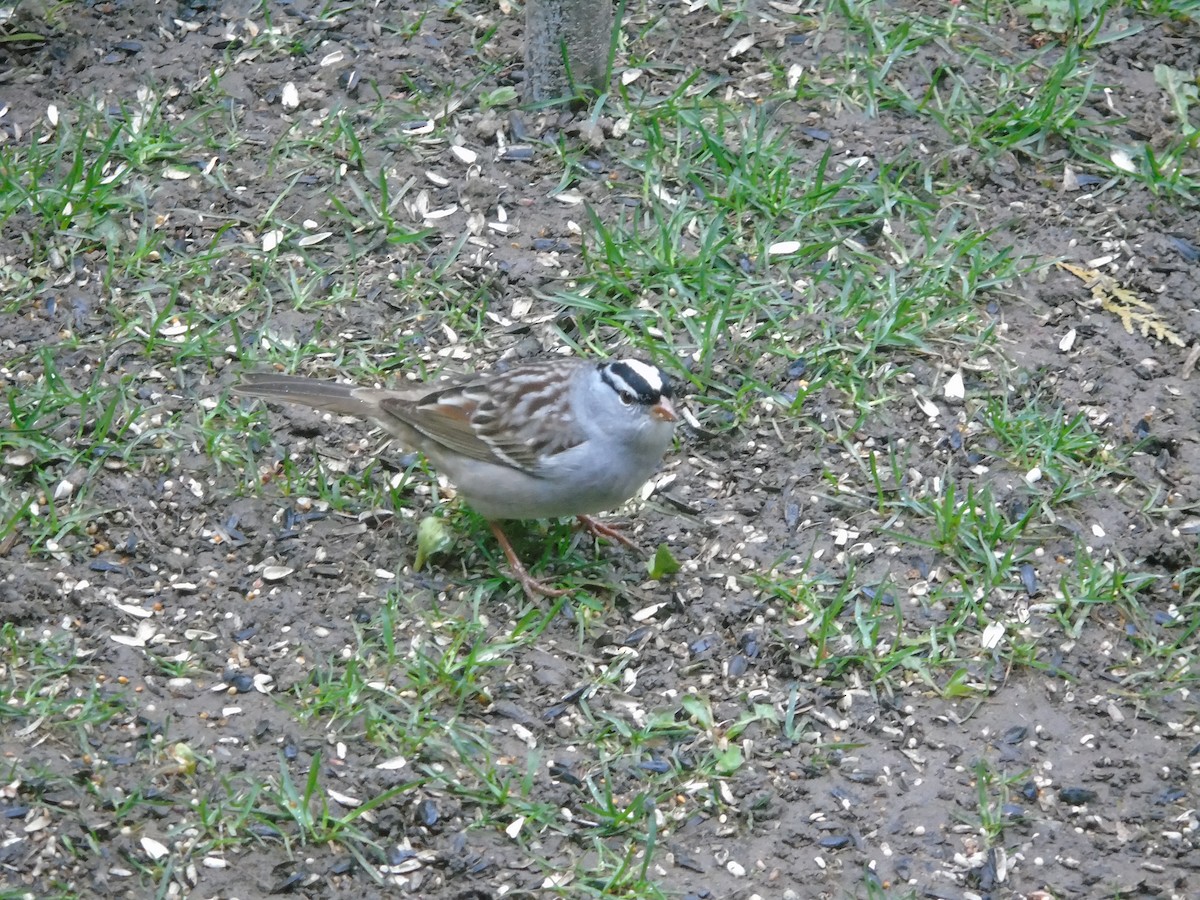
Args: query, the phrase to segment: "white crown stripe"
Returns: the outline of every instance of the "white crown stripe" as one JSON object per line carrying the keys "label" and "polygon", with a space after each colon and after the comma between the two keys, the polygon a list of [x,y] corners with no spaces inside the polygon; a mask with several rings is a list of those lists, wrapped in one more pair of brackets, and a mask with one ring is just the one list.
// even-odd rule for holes
{"label": "white crown stripe", "polygon": [[661,394],[664,386],[661,371],[656,367],[635,359],[623,360],[621,364],[631,370],[645,381],[651,392]]}
{"label": "white crown stripe", "polygon": [[660,370],[638,360],[620,360],[603,364],[600,369],[602,379],[610,388],[619,393],[627,392],[637,398],[641,404],[651,406],[670,394],[669,386]]}

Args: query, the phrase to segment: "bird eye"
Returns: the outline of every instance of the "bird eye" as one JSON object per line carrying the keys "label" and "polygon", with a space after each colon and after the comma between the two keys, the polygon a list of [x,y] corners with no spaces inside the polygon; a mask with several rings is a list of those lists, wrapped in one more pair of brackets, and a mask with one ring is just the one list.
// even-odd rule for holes
{"label": "bird eye", "polygon": [[624,406],[628,406],[632,405],[636,399],[630,391],[626,390],[621,390],[619,393],[619,397]]}

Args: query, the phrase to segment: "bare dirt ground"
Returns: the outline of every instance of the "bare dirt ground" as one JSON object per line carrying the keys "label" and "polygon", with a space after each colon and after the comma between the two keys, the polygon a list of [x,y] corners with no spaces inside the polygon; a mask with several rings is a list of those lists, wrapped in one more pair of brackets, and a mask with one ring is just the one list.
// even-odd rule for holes
{"label": "bare dirt ground", "polygon": [[[979,689],[954,698],[916,678],[905,692],[866,682],[827,686],[838,651],[818,671],[799,662],[807,635],[790,630],[780,601],[734,578],[795,552],[838,566],[835,522],[857,517],[812,479],[823,469],[861,470],[853,446],[908,444],[928,477],[951,468],[968,481],[974,461],[910,411],[884,408],[846,441],[830,440],[833,404],[784,422],[754,422],[715,437],[686,433],[666,466],[677,480],[636,518],[639,541],[668,544],[686,566],[674,589],[643,587],[641,561],[606,549],[600,561],[618,585],[597,614],[561,609],[534,643],[516,646],[503,676],[457,713],[520,772],[531,758],[532,793],[548,806],[584,812],[580,786],[597,767],[597,748],[580,743],[560,708],[618,649],[633,661],[621,691],[596,694],[590,716],[640,714],[703,684],[718,721],[735,722],[755,700],[804,713],[819,741],[788,741],[761,722],[747,726],[755,757],[714,788],[721,802],[672,826],[651,874],[669,894],[692,897],[1187,897],[1200,895],[1200,723],[1194,693],[1147,688],[1162,673],[1143,663],[1142,642],[1179,642],[1182,669],[1195,642],[1164,627],[1178,612],[1169,576],[1198,564],[1195,533],[1177,528],[1193,515],[1200,483],[1200,396],[1184,374],[1185,351],[1124,330],[1113,316],[1085,305],[1087,290],[1068,272],[1047,268],[987,299],[1018,390],[1080,412],[1119,449],[1139,444],[1132,492],[1161,501],[1123,504],[1111,492],[1081,499],[1038,556],[1038,589],[996,599],[1046,640],[1036,663],[1013,670],[1001,656],[965,674]],[[6,717],[0,750],[18,788],[4,794],[0,870],[4,896],[149,897],[140,837],[170,834],[172,821],[195,816],[215,783],[278,778],[281,763],[302,784],[318,752],[324,779],[342,795],[367,799],[453,757],[445,735],[394,741],[408,769],[381,769],[381,743],[337,737],[343,724],[297,712],[319,669],[351,650],[390,585],[377,571],[404,567],[412,521],[363,522],[359,509],[313,516],[289,529],[279,513],[302,508],[267,485],[255,496],[196,444],[161,471],[115,471],[93,486],[92,501],[110,512],[96,521],[90,543],[33,553],[18,534],[0,554],[0,619],[47,635],[66,622],[115,713],[109,726],[39,738],[36,723]],[[177,86],[176,108],[186,117],[189,90],[219,68],[240,141],[241,185],[200,197],[163,188],[147,200],[150,214],[175,216],[180,255],[212,246],[243,266],[234,244],[180,211],[201,207],[211,220],[252,221],[294,174],[264,153],[293,125],[276,101],[284,83],[300,86],[300,118],[325,104],[355,105],[345,72],[354,67],[383,97],[407,98],[461,85],[463,130],[484,136],[494,115],[472,101],[520,71],[519,18],[482,3],[432,4],[422,18],[395,11],[408,33],[375,27],[383,12],[354,10],[330,26],[297,1],[272,8],[298,44],[295,56],[225,65],[231,38],[259,13],[207,2],[157,5],[119,1],[70,5],[43,46],[0,49],[5,123],[27,132],[47,108],[85,95],[130,104],[139,83]],[[1200,242],[1199,213],[1141,190],[1085,196],[1060,190],[1061,171],[1011,156],[981,167],[942,131],[894,113],[783,108],[781,118],[832,135],[842,154],[883,160],[914,152],[940,158],[962,183],[963,222],[1032,259],[1099,260],[1145,296],[1189,345],[1200,335],[1200,278],[1185,249]],[[403,887],[380,887],[336,841],[296,847],[268,832],[221,864],[178,875],[192,897],[383,896],[395,892],[436,899],[543,895],[548,871],[576,871],[599,851],[559,829],[522,842],[480,822],[474,803],[419,785],[373,819],[371,836],[413,866]],[[554,159],[541,156],[518,166],[490,159],[476,188],[485,208],[499,196],[521,213],[522,236],[498,244],[484,272],[461,256],[438,277],[476,283],[498,310],[564,281],[582,263],[567,221],[580,216],[550,197],[560,173]],[[1096,73],[1132,133],[1152,139],[1160,125],[1153,62],[1200,68],[1200,27],[1186,21],[1113,43]],[[1168,578],[1142,597],[1150,619],[1130,623],[1119,609],[1091,608],[1077,635],[1050,621],[1043,608],[1084,542],[1118,566]],[[55,350],[61,330],[102,335],[118,331],[122,313],[86,278],[60,292],[57,306],[10,310],[0,322],[9,351]],[[144,382],[147,397],[165,417],[230,387],[237,373],[223,364],[162,373],[110,346],[103,359],[85,348],[57,361],[63,371],[101,366]],[[344,335],[346,344],[392,334],[409,301],[379,290],[330,309],[274,312],[275,333]],[[728,60],[725,28],[677,11],[660,23],[656,38],[687,66],[745,79],[753,67]],[[438,639],[436,620],[471,606],[448,589],[464,571],[434,568],[408,578],[395,632]],[[274,408],[271,421],[292,454],[337,453],[365,431]],[[903,592],[922,581],[939,560],[912,552],[864,563],[860,580]],[[116,602],[157,602],[171,645],[157,653],[110,640],[133,629]],[[470,614],[484,634],[511,631],[524,599],[502,589]],[[996,809],[1003,851],[980,840],[981,792],[1003,780],[1009,789]],[[780,48],[780,63],[807,65],[840,50],[838,33]],[[153,752],[169,739],[212,761],[193,777],[176,774]],[[1025,53],[1032,30],[1016,13],[991,32],[996,52]],[[481,20],[496,24],[486,54],[513,63],[483,83],[474,49]],[[320,217],[326,197],[319,183],[288,197],[290,218]],[[176,643],[194,651],[187,683],[164,678],[161,660]],[[689,748],[664,741],[646,749],[646,762],[687,766]],[[608,771],[612,796],[637,792],[643,770]],[[295,571],[276,589],[253,566],[270,556]],[[1024,472],[992,473],[998,503],[1018,490]],[[274,692],[231,691],[232,678],[268,676]],[[7,222],[2,252],[20,256],[21,221]],[[619,216],[621,198],[594,192],[599,217]],[[505,347],[537,333],[500,329],[485,339]],[[421,179],[426,161],[397,154],[395,167]],[[535,261],[548,241],[561,246],[554,269]],[[929,608],[910,613],[934,625],[955,611]],[[375,250],[377,274],[394,263],[384,245]],[[335,46],[354,64],[320,65]],[[591,156],[606,168],[615,149],[602,145]],[[664,601],[668,607],[647,621],[635,614]],[[480,544],[463,568],[496,551]],[[711,491],[711,472],[737,473]],[[937,380],[914,366],[916,383]]]}

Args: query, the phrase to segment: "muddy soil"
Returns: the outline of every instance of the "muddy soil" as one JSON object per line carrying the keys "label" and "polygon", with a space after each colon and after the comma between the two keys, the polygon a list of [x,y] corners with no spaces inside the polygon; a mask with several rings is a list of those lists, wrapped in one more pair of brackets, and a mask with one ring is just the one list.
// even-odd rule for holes
{"label": "muddy soil", "polygon": [[[689,438],[668,462],[675,504],[658,499],[637,515],[636,536],[649,547],[665,540],[685,563],[684,579],[670,595],[643,587],[641,561],[607,550],[598,564],[625,587],[582,632],[570,609],[552,619],[536,645],[520,647],[486,705],[462,715],[502,753],[522,762],[537,745],[536,792],[549,803],[578,809],[579,792],[554,772],[592,773],[598,761],[556,711],[616,645],[631,653],[639,676],[620,702],[647,708],[702,681],[719,720],[736,720],[750,696],[807,714],[820,743],[783,741],[777,729],[752,724],[745,737],[774,746],[728,780],[723,813],[693,815],[670,830],[658,882],[671,892],[696,898],[868,896],[985,897],[1184,897],[1200,895],[1200,721],[1195,703],[1149,689],[1138,642],[1175,639],[1170,633],[1136,634],[1117,610],[1095,609],[1078,636],[1063,635],[1033,598],[1011,611],[1051,643],[1038,665],[1011,671],[999,660],[968,674],[986,689],[951,701],[918,682],[899,694],[865,683],[832,690],[796,659],[805,636],[787,633],[778,604],[724,577],[798,547],[836,551],[830,522],[847,514],[809,480],[840,451],[799,421],[780,444],[774,423],[703,443]],[[93,548],[33,554],[19,537],[0,556],[0,619],[21,628],[53,630],[70,621],[75,645],[120,714],[79,743],[35,739],[20,720],[8,720],[0,748],[28,787],[5,800],[0,884],[41,897],[69,882],[77,896],[147,896],[127,861],[142,854],[141,835],[165,835],[208,788],[165,771],[153,748],[183,742],[213,762],[200,778],[276,779],[281,758],[301,783],[316,753],[340,794],[367,799],[413,774],[377,768],[386,757],[374,742],[331,742],[331,722],[296,713],[316,667],[346,651],[390,584],[378,570],[405,571],[412,604],[396,628],[435,639],[433,590],[452,586],[464,571],[406,569],[414,524],[400,515],[364,520],[359,509],[308,516],[291,496],[246,493],[199,448],[178,455],[169,474],[114,472],[93,487],[92,500],[111,512],[97,522]],[[479,94],[520,81],[519,17],[478,2],[396,11],[401,28],[377,28],[378,10],[352,9],[329,26],[301,1],[272,8],[299,50],[228,65],[229,47],[255,15],[219,3],[144,3],[71,4],[44,45],[0,49],[0,99],[10,140],[21,140],[52,103],[64,109],[85,94],[108,104],[133,103],[138,85],[178,86],[181,115],[189,88],[218,72],[245,141],[269,149],[291,125],[276,101],[286,82],[300,86],[301,111],[360,102],[346,74],[399,101],[465,84],[459,116],[486,132]],[[1165,575],[1197,564],[1195,536],[1172,530],[1194,510],[1200,478],[1200,392],[1183,375],[1186,352],[1133,332],[1093,305],[1071,273],[1050,268],[991,301],[1012,371],[1125,446],[1153,439],[1138,459],[1143,492],[1174,498],[1150,514],[1107,497],[1079,500],[1076,520],[1047,542],[1040,582],[1052,584],[1093,524],[1088,544],[1139,571]],[[1197,213],[1134,189],[1119,198],[1060,190],[1060,173],[1015,157],[984,165],[958,155],[945,134],[914,118],[821,110],[783,111],[842,140],[845,154],[888,159],[917,144],[963,169],[965,222],[1030,258],[1093,261],[1147,297],[1189,345],[1200,335],[1200,278],[1186,248],[1200,241]],[[477,823],[472,806],[438,792],[417,790],[371,825],[380,843],[411,849],[420,861],[403,891],[432,900],[538,894],[547,873],[594,852],[557,833],[526,844]],[[521,165],[491,162],[459,216],[503,198],[522,210],[522,237],[497,246],[485,275],[457,262],[446,277],[483,280],[495,309],[541,295],[582,263],[562,204],[550,198],[559,170],[538,157]],[[385,896],[336,843],[293,848],[265,834],[252,851],[194,873],[194,897]],[[1161,127],[1153,62],[1200,67],[1200,29],[1184,22],[1113,43],[1098,72],[1131,135],[1155,135]],[[6,348],[51,347],[62,326],[99,338],[59,366],[124,365],[102,338],[118,325],[92,280],[55,308],[14,309],[0,323]],[[396,317],[395,299],[379,291],[327,310],[275,312],[275,333],[371,335]],[[725,28],[674,9],[655,34],[698,67],[745,79],[752,72],[728,60]],[[290,173],[243,150],[240,189],[202,199],[206,214],[251,221],[279,195]],[[164,373],[129,362],[166,415],[233,383],[222,368]],[[300,410],[273,410],[278,436],[296,454],[333,454],[365,434],[349,425],[331,426]],[[118,604],[150,599],[166,607],[160,631],[172,644],[151,651],[111,640],[137,631]],[[180,253],[208,245],[216,230],[192,216],[198,198],[162,189],[153,206],[178,218]],[[1009,798],[996,811],[1004,852],[983,846],[979,823],[980,782],[1007,778]],[[861,437],[931,447],[919,418],[883,412]],[[476,613],[483,634],[510,631],[525,601],[503,587]],[[177,643],[193,651],[194,678],[174,684],[155,663]],[[838,34],[781,49],[782,66],[838,53]],[[994,28],[995,46],[1015,54],[1028,49],[1029,25],[1016,18]],[[918,582],[936,561],[915,556],[888,570],[896,591]],[[322,187],[287,195],[296,222],[323,209]],[[263,583],[253,566],[270,555],[294,571],[280,587]],[[274,693],[230,690],[230,672],[267,677]],[[36,773],[103,785],[85,792],[60,783],[35,798]],[[754,473],[715,495],[705,475],[728,470]],[[640,772],[609,773],[614,796],[637,791]],[[1173,596],[1163,590],[1145,596],[1148,611],[1168,617]],[[463,568],[495,563],[495,548],[470,550]],[[4,255],[21,254],[17,220],[0,242]],[[496,25],[482,60],[474,48],[482,21]],[[617,215],[620,199],[594,194],[598,215]],[[48,827],[29,829],[31,807],[50,809]],[[392,163],[421,178],[425,161],[397,157]],[[669,604],[645,625],[634,614],[665,599]],[[554,270],[537,261],[550,242],[559,248]],[[708,550],[741,546],[741,562]],[[1069,352],[1060,345],[1072,327],[1079,337]],[[336,46],[346,62],[320,64]],[[99,837],[89,853],[62,853]],[[952,450],[929,449],[939,468]],[[742,545],[748,526],[766,540]],[[616,700],[598,696],[595,716]],[[380,249],[376,273],[393,263]]]}

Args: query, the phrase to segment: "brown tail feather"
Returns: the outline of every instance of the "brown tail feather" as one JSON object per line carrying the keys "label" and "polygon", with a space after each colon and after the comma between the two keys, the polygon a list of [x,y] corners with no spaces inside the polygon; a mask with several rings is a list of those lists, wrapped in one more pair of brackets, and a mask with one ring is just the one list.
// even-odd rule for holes
{"label": "brown tail feather", "polygon": [[310,379],[302,377],[267,374],[246,374],[234,390],[240,393],[275,400],[296,403],[343,415],[363,417],[372,417],[378,414],[379,409],[375,391],[347,384]]}

